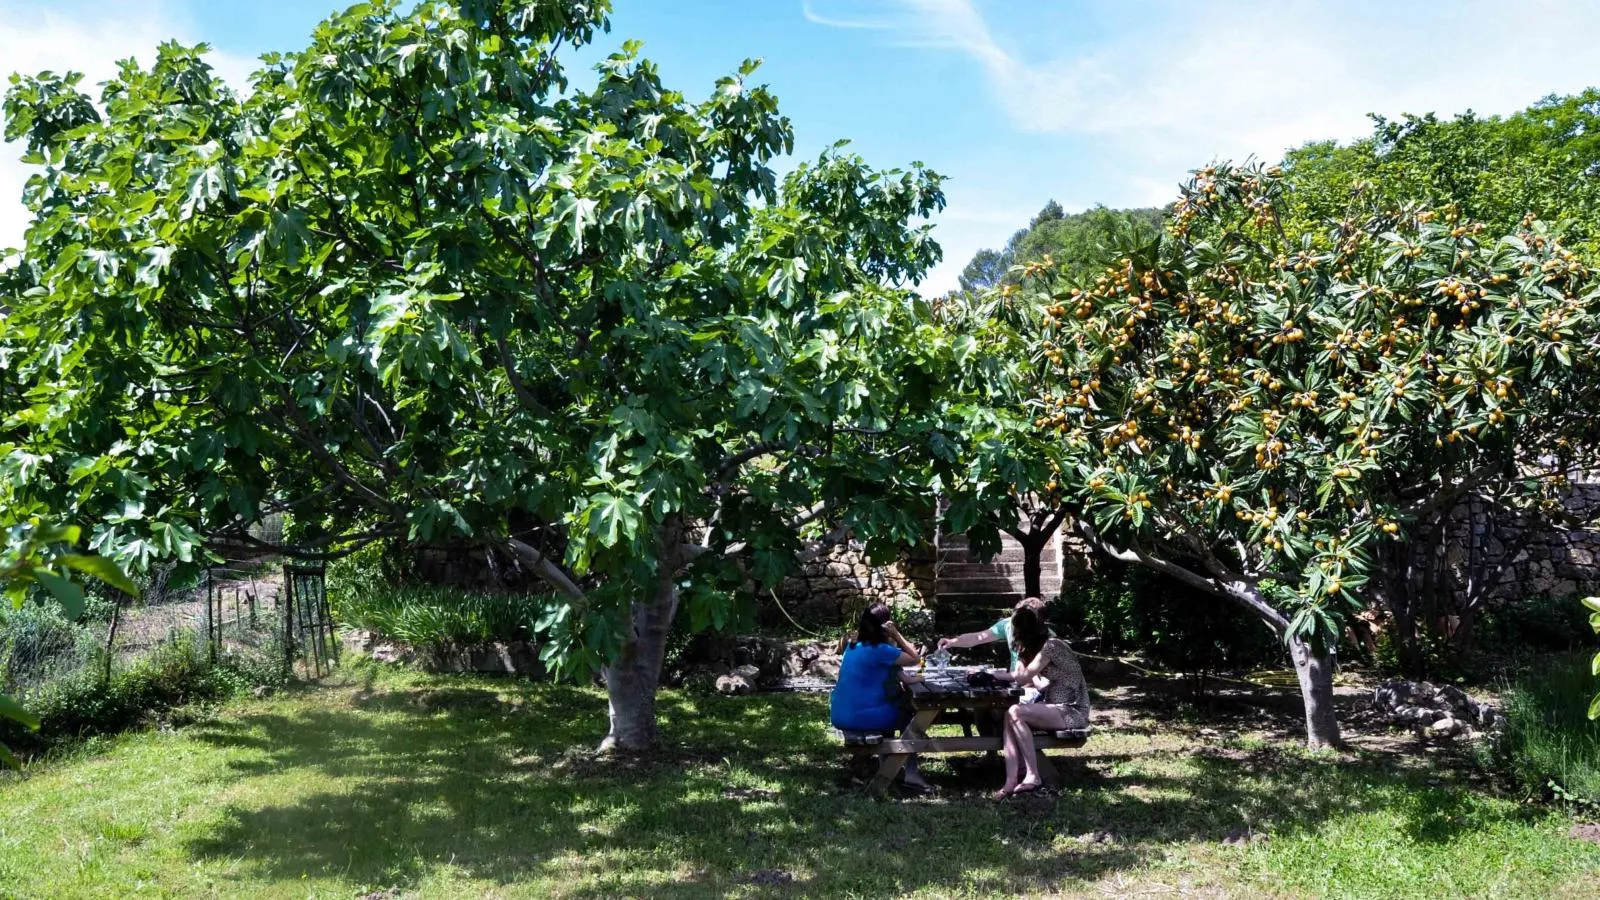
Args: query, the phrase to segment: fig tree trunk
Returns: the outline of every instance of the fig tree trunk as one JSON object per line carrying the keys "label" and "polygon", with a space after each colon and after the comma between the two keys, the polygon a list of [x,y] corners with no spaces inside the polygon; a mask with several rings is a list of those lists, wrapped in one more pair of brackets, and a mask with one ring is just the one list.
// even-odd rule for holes
{"label": "fig tree trunk", "polygon": [[656,697],[663,665],[666,640],[678,606],[678,572],[681,561],[678,549],[681,542],[681,526],[670,520],[660,531],[657,576],[644,595],[632,605],[629,630],[618,657],[604,669],[609,702],[609,732],[599,749],[638,752],[651,750],[659,741],[656,713]]}
{"label": "fig tree trunk", "polygon": [[1298,637],[1291,637],[1288,643],[1291,657],[1301,690],[1305,713],[1308,747],[1312,749],[1330,748],[1340,745],[1340,733],[1334,705],[1333,678],[1335,660],[1333,652],[1326,650],[1319,653],[1310,643]]}

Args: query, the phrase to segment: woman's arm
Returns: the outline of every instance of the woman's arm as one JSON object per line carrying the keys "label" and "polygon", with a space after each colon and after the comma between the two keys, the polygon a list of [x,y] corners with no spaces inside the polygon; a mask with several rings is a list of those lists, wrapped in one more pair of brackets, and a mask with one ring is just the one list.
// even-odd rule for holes
{"label": "woman's arm", "polygon": [[994,677],[998,680],[1027,684],[1033,682],[1046,666],[1047,662],[1045,651],[1041,649],[1031,662],[1026,665],[1019,665],[1015,670],[1007,672],[995,672]]}
{"label": "woman's arm", "polygon": [[985,645],[999,639],[991,630],[986,629],[981,631],[963,634],[956,637],[940,639],[938,644],[939,649],[962,649]]}
{"label": "woman's arm", "polygon": [[885,634],[891,642],[901,648],[906,656],[911,657],[910,662],[896,662],[900,665],[914,665],[920,662],[921,655],[918,649],[901,635],[893,623],[889,622],[884,625]]}

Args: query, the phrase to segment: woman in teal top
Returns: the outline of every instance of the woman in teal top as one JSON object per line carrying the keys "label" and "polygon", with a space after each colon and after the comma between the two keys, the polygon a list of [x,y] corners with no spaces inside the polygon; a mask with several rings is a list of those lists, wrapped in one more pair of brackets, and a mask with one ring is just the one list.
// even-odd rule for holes
{"label": "woman in teal top", "polygon": [[[1012,617],[1007,616],[999,619],[987,629],[950,638],[943,638],[938,643],[938,649],[962,649],[980,646],[999,641],[1010,650],[1011,669],[1015,670],[1021,661],[1012,645],[1010,626]],[[1016,609],[1030,608],[1044,617],[1046,606],[1044,600],[1037,597],[1026,597],[1016,605]]]}
{"label": "woman in teal top", "polygon": [[[906,728],[912,712],[900,692],[899,683],[912,683],[921,679],[905,670],[921,661],[917,649],[898,633],[890,617],[890,611],[884,604],[874,604],[861,614],[855,639],[847,645],[842,657],[838,679],[830,699],[831,720],[835,727],[851,731],[891,732]],[[914,786],[926,786],[912,758],[906,765],[905,782]]]}

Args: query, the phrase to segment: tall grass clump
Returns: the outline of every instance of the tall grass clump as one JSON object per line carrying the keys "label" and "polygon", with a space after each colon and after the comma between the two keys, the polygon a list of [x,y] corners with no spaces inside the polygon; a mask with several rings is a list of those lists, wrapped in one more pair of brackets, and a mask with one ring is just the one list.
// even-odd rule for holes
{"label": "tall grass clump", "polygon": [[487,593],[446,586],[372,584],[364,590],[344,591],[337,595],[330,592],[334,616],[343,625],[372,631],[418,647],[479,644],[497,641],[531,640],[545,599],[537,595]]}
{"label": "tall grass clump", "polygon": [[1587,710],[1596,685],[1587,655],[1570,654],[1558,656],[1520,677],[1502,696],[1507,725],[1496,744],[1496,756],[1521,787],[1528,792],[1587,803],[1600,803],[1600,723],[1587,719]]}

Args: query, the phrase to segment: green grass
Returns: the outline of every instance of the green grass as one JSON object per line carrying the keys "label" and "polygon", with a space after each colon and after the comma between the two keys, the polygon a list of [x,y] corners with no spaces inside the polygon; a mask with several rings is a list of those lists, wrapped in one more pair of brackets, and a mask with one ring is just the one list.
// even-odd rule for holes
{"label": "green grass", "polygon": [[1568,797],[1600,804],[1600,723],[1588,720],[1586,713],[1596,687],[1588,654],[1570,654],[1547,657],[1541,665],[1523,674],[1503,695],[1507,726],[1499,751],[1509,769],[1526,791],[1537,795],[1549,793],[1552,783]]}
{"label": "green grass", "polygon": [[[1600,887],[1600,848],[1565,836],[1571,821],[1558,813],[1483,794],[1468,772],[1405,755],[1374,752],[1310,759],[1275,733],[1204,739],[1195,727],[1139,714],[1058,762],[1068,787],[1058,796],[992,804],[996,773],[933,762],[926,768],[941,790],[926,798],[874,802],[842,783],[843,762],[827,735],[825,696],[727,698],[664,694],[661,708],[670,749],[653,765],[603,763],[587,755],[604,720],[604,698],[594,690],[467,677],[433,677],[357,668],[318,686],[234,705],[218,718],[176,731],[125,734],[0,785],[0,897],[180,896],[351,897],[388,889],[422,897],[983,896],[998,894],[1113,896],[1171,888],[1202,895],[1367,897],[1590,896]],[[1249,829],[1270,839],[1237,842]]]}
{"label": "green grass", "polygon": [[488,593],[436,585],[395,585],[364,584],[360,590],[330,590],[334,615],[341,624],[372,631],[417,646],[441,644],[467,644],[525,639],[532,635],[544,599],[535,595]]}

